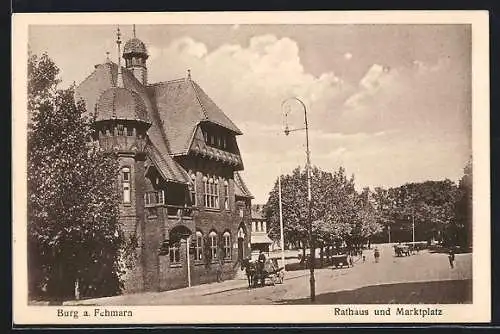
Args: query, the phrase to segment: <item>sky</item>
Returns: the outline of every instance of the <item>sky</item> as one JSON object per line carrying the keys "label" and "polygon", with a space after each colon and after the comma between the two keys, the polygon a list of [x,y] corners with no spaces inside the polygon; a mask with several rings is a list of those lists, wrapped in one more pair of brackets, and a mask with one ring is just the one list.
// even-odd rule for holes
{"label": "sky", "polygon": [[[291,97],[298,97],[305,103],[308,117],[311,163],[329,172],[343,166],[349,175],[354,174],[357,187],[393,187],[409,182],[449,179],[456,181],[462,176],[464,167],[471,154],[471,28],[466,25],[269,25],[136,25],[136,34],[148,47],[148,81],[152,83],[184,77],[190,68],[192,77],[243,132],[238,141],[245,169],[242,174],[257,203],[265,203],[278,175],[305,164],[305,131],[296,131],[285,137],[283,130],[286,123],[291,128],[303,128],[304,112],[301,106],[293,101],[282,106],[282,102]],[[29,32],[29,49],[34,53],[47,52],[61,69],[62,86],[83,81],[93,70],[95,65],[106,61],[106,51],[114,62],[117,58],[116,26],[105,25],[58,26],[31,26]],[[123,41],[132,37],[132,25],[121,25]]]}

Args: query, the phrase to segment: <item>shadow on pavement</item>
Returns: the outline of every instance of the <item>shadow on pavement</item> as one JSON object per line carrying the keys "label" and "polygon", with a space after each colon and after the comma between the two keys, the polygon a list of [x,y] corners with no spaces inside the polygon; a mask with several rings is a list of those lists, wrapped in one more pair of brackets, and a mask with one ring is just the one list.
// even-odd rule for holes
{"label": "shadow on pavement", "polygon": [[[420,304],[457,304],[472,303],[472,279],[466,280],[454,280],[406,283],[389,284],[370,286],[348,291],[343,291],[321,294],[316,296],[315,304]],[[303,299],[283,300],[276,303],[280,304],[310,304],[310,298],[301,298]]]}
{"label": "shadow on pavement", "polygon": [[[286,264],[285,268],[287,272],[302,270],[309,269],[309,261],[304,261],[300,262],[290,263]],[[331,259],[327,259],[326,256],[322,262],[321,259],[317,258],[315,260],[315,269],[320,269],[328,267],[332,265],[332,263]]]}

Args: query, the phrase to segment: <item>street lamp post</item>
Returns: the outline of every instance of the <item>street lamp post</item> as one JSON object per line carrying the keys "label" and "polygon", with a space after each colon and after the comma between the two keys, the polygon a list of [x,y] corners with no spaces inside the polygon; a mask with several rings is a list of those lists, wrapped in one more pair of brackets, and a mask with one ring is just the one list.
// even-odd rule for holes
{"label": "street lamp post", "polygon": [[[311,189],[311,171],[310,160],[309,139],[308,130],[307,109],[304,103],[300,99],[296,97],[292,97],[283,101],[282,109],[286,103],[294,100],[300,103],[304,111],[304,118],[305,128],[289,129],[287,124],[283,133],[288,136],[290,132],[294,131],[305,130],[306,136],[306,164],[307,186],[307,196],[308,227],[310,254],[310,296],[311,302],[315,302],[315,278],[314,274],[315,258],[315,248],[312,228],[311,211],[311,204],[312,200]],[[288,115],[285,113],[285,117]]]}
{"label": "street lamp post", "polygon": [[415,243],[415,227],[414,216],[414,212],[412,212],[412,240],[414,246]]}
{"label": "street lamp post", "polygon": [[280,239],[281,254],[283,269],[283,271],[286,271],[285,257],[284,240],[284,230],[283,223],[282,206],[282,202],[281,181],[281,175],[280,173],[278,180],[279,201],[279,207],[280,227],[280,235],[281,241]]}

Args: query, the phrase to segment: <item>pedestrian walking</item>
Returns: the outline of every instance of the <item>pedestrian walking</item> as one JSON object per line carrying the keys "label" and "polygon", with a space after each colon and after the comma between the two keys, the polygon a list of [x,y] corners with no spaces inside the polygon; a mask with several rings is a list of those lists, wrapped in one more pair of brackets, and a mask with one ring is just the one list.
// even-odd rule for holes
{"label": "pedestrian walking", "polygon": [[380,253],[377,247],[376,246],[374,250],[374,254],[375,262],[377,263],[379,262],[380,254]]}
{"label": "pedestrian walking", "polygon": [[454,268],[455,255],[453,249],[450,249],[449,252],[448,257],[451,270],[452,269]]}
{"label": "pedestrian walking", "polygon": [[264,278],[263,280],[264,272],[264,267],[266,260],[266,258],[264,253],[261,249],[258,257],[257,268],[258,278],[257,282],[261,281],[260,282],[261,286],[265,285],[264,284]]}

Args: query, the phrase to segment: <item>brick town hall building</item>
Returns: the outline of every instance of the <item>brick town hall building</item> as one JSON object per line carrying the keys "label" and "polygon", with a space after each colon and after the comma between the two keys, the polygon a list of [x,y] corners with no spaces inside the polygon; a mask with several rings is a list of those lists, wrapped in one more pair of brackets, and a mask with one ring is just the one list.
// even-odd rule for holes
{"label": "brick town hall building", "polygon": [[[96,66],[94,70],[77,88],[77,96],[83,99],[88,111],[95,111],[95,139],[103,149],[117,151],[120,166],[119,181],[121,192],[120,219],[123,225],[126,239],[136,247],[136,262],[125,273],[124,292],[157,291],[182,287],[215,281],[217,269],[222,265],[224,279],[232,278],[240,268],[237,261],[250,255],[251,195],[238,172],[244,169],[236,138],[241,132],[189,75],[184,78],[155,83],[148,82],[147,51],[145,44],[135,36],[134,28],[134,37],[126,42],[121,55],[119,29],[117,42],[119,56],[118,65],[109,60]],[[125,67],[121,66],[123,56]]]}

